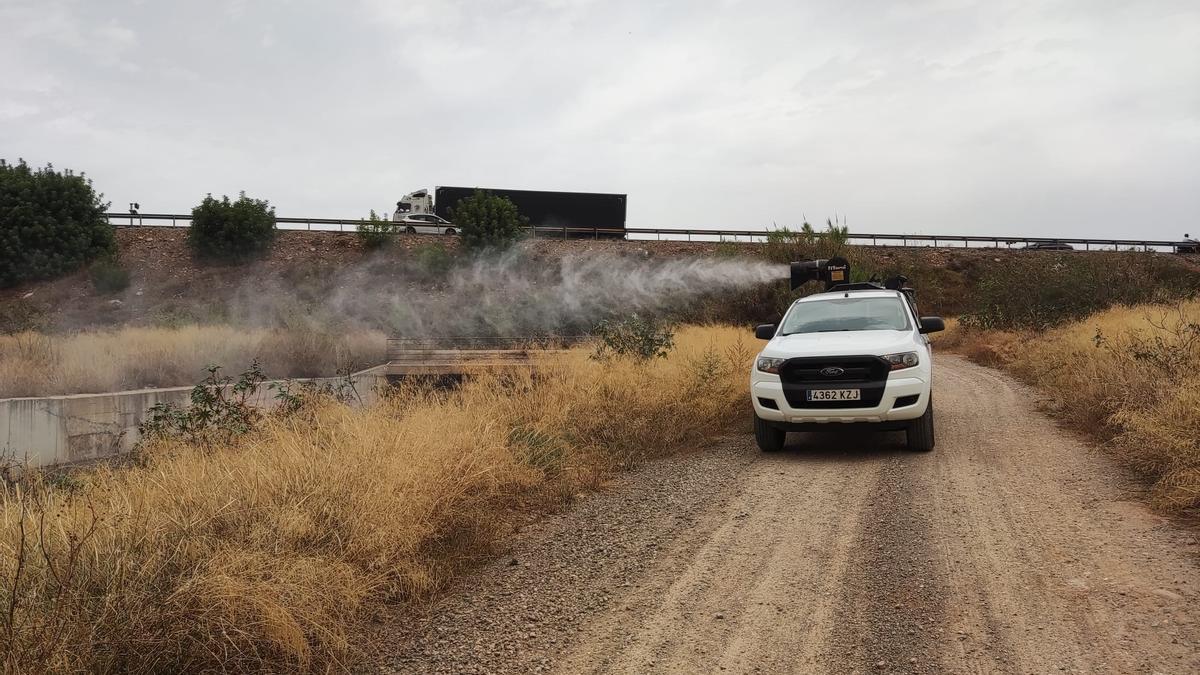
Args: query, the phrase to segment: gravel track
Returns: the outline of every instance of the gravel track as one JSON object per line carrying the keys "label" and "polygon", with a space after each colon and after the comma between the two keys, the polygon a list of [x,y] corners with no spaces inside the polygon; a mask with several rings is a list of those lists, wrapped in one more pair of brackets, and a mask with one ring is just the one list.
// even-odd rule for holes
{"label": "gravel track", "polygon": [[1037,410],[1036,392],[996,372],[941,354],[936,387],[938,448],[927,455],[905,452],[902,434],[844,435],[792,434],[784,452],[763,456],[748,437],[724,438],[715,449],[652,462],[567,511],[523,530],[505,556],[471,576],[416,621],[383,624],[373,637],[374,669],[384,672],[552,672],[577,673],[713,672],[1200,673],[1200,550],[1195,527],[1156,516],[1138,501],[1140,486],[1101,453],[1062,431]]}

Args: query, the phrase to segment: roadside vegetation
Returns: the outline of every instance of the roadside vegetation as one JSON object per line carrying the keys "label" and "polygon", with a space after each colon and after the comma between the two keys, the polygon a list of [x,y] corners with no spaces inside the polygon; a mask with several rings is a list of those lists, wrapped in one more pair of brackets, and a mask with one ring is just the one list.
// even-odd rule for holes
{"label": "roadside vegetation", "polygon": [[1117,305],[1131,305],[1189,297],[1200,291],[1200,273],[1172,256],[1128,252],[1095,259],[1094,254],[1069,254],[1048,258],[1036,255],[1017,256],[993,262],[982,271],[971,297],[969,310],[962,314],[963,325],[986,329],[1043,329],[1082,319],[1095,312]]}
{"label": "roadside vegetation", "polygon": [[591,332],[596,338],[597,346],[591,358],[602,360],[616,358],[633,358],[639,360],[666,358],[674,347],[674,331],[654,317],[639,315],[635,313],[628,317],[617,319],[606,319],[599,322]]}
{"label": "roadside vegetation", "polygon": [[515,522],[596,486],[610,473],[653,456],[698,447],[727,432],[746,430],[747,378],[752,347],[743,329],[712,327],[680,329],[664,358],[590,358],[588,347],[577,348],[540,376],[482,377],[451,391],[408,386],[373,408],[355,409],[320,396],[263,419],[253,430],[201,448],[168,432],[143,448],[133,466],[25,479],[0,491],[0,648],[6,671],[128,672],[345,670],[355,657],[351,634],[379,601],[413,602],[427,597],[511,534]]}
{"label": "roadside vegetation", "polygon": [[[1178,300],[1171,302],[1112,307],[1077,319],[1066,306],[1056,327],[1043,330],[1018,323],[1004,330],[980,328],[965,321],[937,339],[936,345],[957,351],[983,364],[1003,368],[1039,388],[1052,402],[1052,412],[1069,424],[1100,439],[1118,456],[1152,480],[1151,500],[1164,511],[1200,508],[1200,300]],[[1036,323],[1045,322],[1051,315],[1038,315]]]}
{"label": "roadside vegetation", "polygon": [[762,255],[771,260],[782,263],[810,259],[826,259],[837,256],[850,257],[856,249],[847,245],[849,233],[848,226],[827,219],[826,229],[822,231],[816,230],[811,223],[803,222],[799,228],[794,230],[787,227],[776,228],[768,233]]}
{"label": "roadside vegetation", "polygon": [[128,288],[130,284],[130,272],[121,263],[118,257],[114,254],[106,254],[93,263],[89,269],[89,274],[93,287],[97,293],[102,295],[118,293]]}
{"label": "roadside vegetation", "polygon": [[1069,424],[1097,438],[1152,481],[1152,501],[1165,511],[1200,507],[1200,359],[1200,272],[1173,256],[1125,252],[1100,257],[1096,254],[1032,255],[996,259],[981,272],[967,309],[935,343],[986,365],[1002,368],[1041,389],[1052,401],[1053,412]]}
{"label": "roadside vegetation", "polygon": [[397,231],[396,224],[385,215],[379,215],[372,208],[367,219],[361,220],[356,229],[356,235],[366,249],[378,249],[391,242]]}
{"label": "roadside vegetation", "polygon": [[274,329],[191,325],[178,328],[129,327],[107,331],[91,331],[58,335],[33,332],[0,335],[0,398],[103,392],[154,387],[188,386],[204,376],[206,367],[215,363],[233,371],[241,371],[257,360],[268,377],[317,377],[376,365],[384,360],[385,335],[376,331],[326,332],[300,328]]}
{"label": "roadside vegetation", "polygon": [[274,208],[266,201],[250,198],[243,191],[237,200],[231,201],[227,195],[218,200],[210,194],[197,206],[192,209],[191,225],[188,229],[188,243],[196,258],[219,263],[239,263],[264,256],[275,238],[276,228]]}
{"label": "roadside vegetation", "polygon": [[528,223],[528,219],[522,216],[513,202],[507,197],[477,189],[472,195],[463,199],[451,210],[450,219],[459,230],[463,246],[470,250],[493,249],[500,249],[508,247],[519,239]]}
{"label": "roadside vegetation", "polygon": [[59,171],[50,166],[33,170],[21,159],[15,166],[0,159],[0,288],[24,282],[51,278],[72,272],[91,261],[116,252],[113,229],[104,216],[108,206],[83,174],[76,174],[69,170]]}

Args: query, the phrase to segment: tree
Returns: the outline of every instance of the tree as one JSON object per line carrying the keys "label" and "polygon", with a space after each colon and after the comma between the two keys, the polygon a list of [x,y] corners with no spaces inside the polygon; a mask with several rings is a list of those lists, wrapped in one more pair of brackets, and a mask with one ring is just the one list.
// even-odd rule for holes
{"label": "tree", "polygon": [[217,201],[210,193],[192,212],[192,222],[188,235],[188,242],[194,254],[200,258],[225,262],[237,262],[264,256],[276,236],[275,213],[266,200],[258,200],[247,197],[245,192],[241,192],[238,200],[231,202],[228,195]]}
{"label": "tree", "polygon": [[504,248],[516,241],[521,235],[528,220],[520,215],[515,205],[509,198],[477,189],[472,195],[460,201],[450,211],[451,219],[460,233],[464,246],[470,249],[493,248]]}
{"label": "tree", "polygon": [[116,245],[113,229],[103,214],[108,207],[83,174],[74,174],[71,170],[55,171],[51,165],[33,171],[22,159],[14,166],[0,160],[0,287],[13,285],[26,281],[49,278],[72,272],[91,260],[115,253]]}

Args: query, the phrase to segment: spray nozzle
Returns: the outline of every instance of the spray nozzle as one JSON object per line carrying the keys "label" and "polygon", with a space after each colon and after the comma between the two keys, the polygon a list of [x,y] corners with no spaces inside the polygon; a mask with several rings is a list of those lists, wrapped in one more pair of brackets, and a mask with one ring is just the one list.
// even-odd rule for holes
{"label": "spray nozzle", "polygon": [[824,283],[827,290],[836,285],[849,283],[850,277],[850,267],[848,261],[841,257],[835,257],[825,260],[816,260],[792,262],[790,266],[791,287],[793,291],[809,281],[820,281]]}

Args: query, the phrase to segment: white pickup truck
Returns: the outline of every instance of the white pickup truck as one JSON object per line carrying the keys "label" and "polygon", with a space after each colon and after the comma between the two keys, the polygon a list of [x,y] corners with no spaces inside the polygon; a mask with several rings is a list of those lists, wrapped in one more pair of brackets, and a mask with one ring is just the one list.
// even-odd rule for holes
{"label": "white pickup truck", "polygon": [[932,386],[932,354],[926,334],[945,329],[941,317],[919,317],[908,293],[869,283],[831,285],[826,291],[795,301],[779,323],[757,326],[756,337],[770,340],[754,363],[751,375],[751,396],[755,414],[755,437],[763,452],[782,449],[788,431],[839,431],[855,429],[905,430],[910,451],[930,451],[934,446]]}

